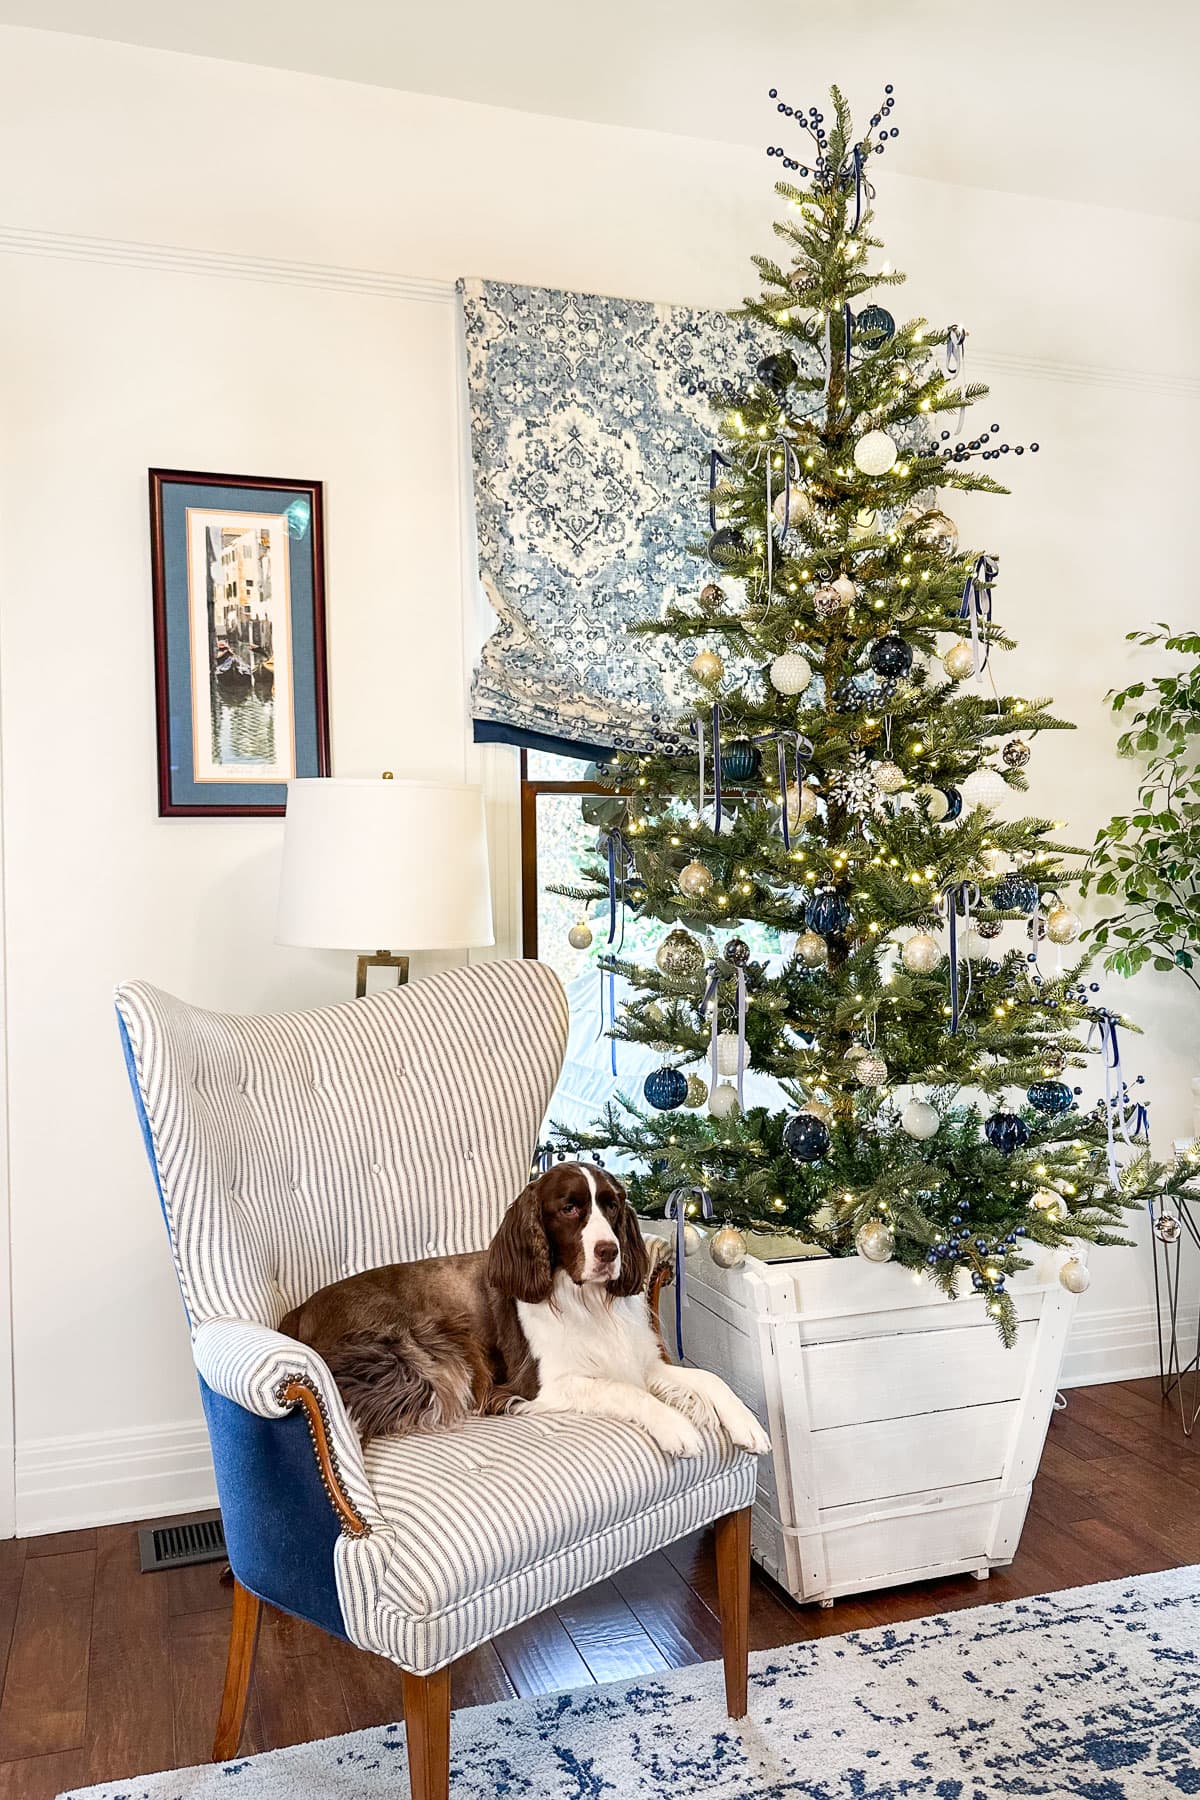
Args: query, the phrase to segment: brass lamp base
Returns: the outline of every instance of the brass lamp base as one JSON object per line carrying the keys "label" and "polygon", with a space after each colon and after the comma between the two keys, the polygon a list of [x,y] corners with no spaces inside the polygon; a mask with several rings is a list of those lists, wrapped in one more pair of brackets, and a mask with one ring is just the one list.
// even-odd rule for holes
{"label": "brass lamp base", "polygon": [[399,955],[380,950],[373,954],[358,956],[356,967],[356,998],[366,997],[368,970],[375,967],[395,968],[397,972],[397,986],[407,984],[409,972],[409,959],[407,955]]}

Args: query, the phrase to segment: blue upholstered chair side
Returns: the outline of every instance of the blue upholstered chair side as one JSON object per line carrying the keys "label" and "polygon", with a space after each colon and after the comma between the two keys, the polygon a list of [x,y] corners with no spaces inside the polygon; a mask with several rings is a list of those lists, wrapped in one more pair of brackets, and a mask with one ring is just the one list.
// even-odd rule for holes
{"label": "blue upholstered chair side", "polygon": [[[299,1407],[279,1418],[263,1418],[213,1390],[201,1377],[199,1383],[215,1468],[217,1487],[230,1565],[239,1583],[256,1596],[342,1637],[347,1635],[335,1583],[334,1548],[342,1530],[336,1510],[323,1484],[305,1415]],[[144,1144],[165,1219],[166,1214],[161,1177],[128,1029],[118,1013],[122,1048]]]}

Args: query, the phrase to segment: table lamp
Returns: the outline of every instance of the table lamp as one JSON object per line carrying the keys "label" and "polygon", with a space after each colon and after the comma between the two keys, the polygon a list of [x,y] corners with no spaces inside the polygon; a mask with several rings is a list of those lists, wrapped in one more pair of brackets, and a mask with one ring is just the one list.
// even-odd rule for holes
{"label": "table lamp", "polygon": [[493,943],[483,798],[479,788],[457,783],[395,779],[388,773],[377,779],[300,778],[289,782],[275,941],[285,945],[358,951],[356,996],[364,996],[369,968],[395,968],[398,984],[408,980],[408,951],[460,949]]}

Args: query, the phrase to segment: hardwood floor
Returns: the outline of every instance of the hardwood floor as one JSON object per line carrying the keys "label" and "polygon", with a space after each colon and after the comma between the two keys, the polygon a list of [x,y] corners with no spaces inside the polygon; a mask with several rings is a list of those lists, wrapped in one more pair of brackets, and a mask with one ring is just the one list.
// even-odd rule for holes
{"label": "hardwood floor", "polygon": [[[125,1525],[0,1544],[0,1800],[49,1800],[65,1788],[208,1759],[217,1714],[231,1602],[213,1564],[148,1576],[137,1573],[136,1526]],[[1154,1380],[1072,1390],[1067,1410],[1053,1420],[1021,1547],[1013,1565],[983,1584],[965,1577],[851,1598],[828,1610],[802,1608],[756,1571],[751,1592],[750,1646],[753,1650],[1200,1560],[1200,1440],[1184,1440],[1176,1413],[1161,1404]],[[720,1655],[711,1533],[681,1542],[462,1659],[453,1669],[453,1704],[461,1707],[652,1672]],[[280,1613],[267,1612],[243,1747],[247,1753],[402,1717],[400,1670]]]}

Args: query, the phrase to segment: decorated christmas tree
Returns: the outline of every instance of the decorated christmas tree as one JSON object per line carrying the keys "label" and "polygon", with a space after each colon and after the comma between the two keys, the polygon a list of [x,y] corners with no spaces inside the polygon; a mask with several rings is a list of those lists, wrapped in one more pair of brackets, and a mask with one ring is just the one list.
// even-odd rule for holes
{"label": "decorated christmas tree", "polygon": [[[617,918],[626,903],[664,925],[653,968],[626,961],[615,929],[607,966],[631,985],[613,1034],[662,1053],[641,1094],[618,1099],[590,1132],[559,1133],[561,1147],[624,1157],[633,1201],[645,1213],[713,1216],[712,1255],[732,1263],[745,1253],[740,1227],[788,1232],[835,1254],[902,1261],[950,1293],[981,1292],[1007,1342],[1017,1329],[1007,1282],[1037,1244],[1119,1243],[1122,1207],[1148,1201],[1161,1215],[1185,1177],[1150,1160],[1144,1108],[1120,1066],[1124,1021],[1109,1011],[1072,950],[1081,922],[1067,901],[1084,853],[1058,840],[1059,822],[1015,815],[1037,734],[1066,727],[1044,701],[1005,693],[995,554],[961,544],[951,508],[956,491],[1006,492],[988,467],[1026,450],[964,420],[987,390],[962,379],[965,331],[916,319],[900,325],[874,296],[904,280],[876,259],[870,174],[894,131],[891,90],[859,140],[836,89],[830,118],[773,99],[804,151],[770,150],[796,181],[777,184],[788,214],[776,227],[788,259],[755,258],[762,290],[745,308],[764,330],[764,353],[745,391],[716,394],[708,528],[694,600],[669,606],[637,628],[673,640],[696,680],[692,751],[616,755],[601,772],[624,805],[608,812],[593,884],[572,892]],[[757,958],[743,935],[751,922],[779,933],[780,954]],[[776,1106],[746,1103],[745,1071],[774,1078]],[[1102,1060],[1102,1098],[1080,1107],[1089,1056]],[[1087,1267],[1071,1257],[1060,1278],[1077,1292],[1087,1286]]]}

